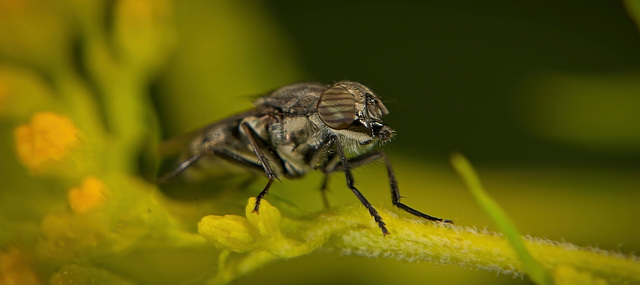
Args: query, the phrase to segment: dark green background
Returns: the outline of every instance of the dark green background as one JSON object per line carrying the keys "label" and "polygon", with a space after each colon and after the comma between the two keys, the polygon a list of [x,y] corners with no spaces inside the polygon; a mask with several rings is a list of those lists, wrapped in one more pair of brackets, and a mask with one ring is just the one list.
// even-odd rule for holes
{"label": "dark green background", "polygon": [[391,112],[388,121],[398,132],[397,140],[388,146],[411,156],[445,163],[450,152],[457,150],[482,163],[511,164],[542,164],[557,163],[638,168],[640,164],[638,148],[634,151],[618,153],[595,151],[544,139],[521,128],[517,106],[522,82],[528,77],[544,73],[599,74],[635,72],[640,71],[640,36],[621,3],[614,1],[406,1],[389,3],[385,1],[350,2],[340,1],[275,1],[268,4],[269,10],[292,42],[304,68],[310,75],[303,79],[327,82],[346,79],[364,82],[385,99]]}

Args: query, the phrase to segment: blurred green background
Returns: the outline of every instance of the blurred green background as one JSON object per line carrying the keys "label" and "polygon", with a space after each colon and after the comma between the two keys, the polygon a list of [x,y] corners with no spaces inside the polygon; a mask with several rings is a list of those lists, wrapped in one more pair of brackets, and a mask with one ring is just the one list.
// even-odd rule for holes
{"label": "blurred green background", "polygon": [[[430,214],[454,220],[460,225],[496,230],[463,187],[449,165],[449,155],[455,150],[463,153],[475,164],[488,192],[507,210],[524,234],[628,253],[640,251],[640,36],[623,3],[615,1],[420,1],[361,1],[209,1],[186,0],[180,1],[141,1],[150,6],[160,5],[170,18],[161,29],[150,32],[158,45],[146,43],[146,34],[128,34],[129,55],[144,57],[146,71],[138,83],[149,105],[154,123],[144,124],[157,140],[174,137],[251,107],[251,98],[292,82],[354,80],[369,86],[383,99],[390,112],[387,123],[397,131],[397,138],[385,147],[395,167],[405,202]],[[52,83],[61,61],[72,61],[71,67],[82,76],[88,72],[82,61],[87,49],[77,37],[84,26],[83,9],[99,9],[98,31],[110,35],[119,29],[114,19],[119,1],[106,1],[93,8],[78,1],[0,1],[1,10],[25,13],[0,24],[0,64],[6,68],[31,70],[47,85]],[[237,282],[241,284],[298,283],[313,284],[458,283],[521,284],[529,281],[446,265],[416,264],[383,259],[375,260],[321,251],[295,260],[276,263]],[[321,176],[313,174],[301,181],[284,181],[275,185],[270,193],[314,210],[322,209],[317,190]],[[376,164],[355,171],[361,189],[375,205],[391,208],[383,166]],[[149,152],[155,140],[143,141],[133,155],[140,156],[131,171],[150,178],[158,163]],[[357,203],[338,174],[333,177],[330,198],[333,205]],[[109,269],[144,283],[157,283],[167,262],[150,270],[156,277],[143,277],[112,264]],[[146,25],[143,13],[127,25]],[[262,181],[241,196],[257,195]],[[100,84],[88,79],[89,90],[100,90]],[[104,121],[114,114],[99,108]],[[63,17],[70,8],[77,11],[71,19]],[[12,138],[7,135],[3,143],[9,150]],[[3,127],[9,129],[17,123],[9,120]],[[238,200],[238,212],[242,212],[243,198]]]}

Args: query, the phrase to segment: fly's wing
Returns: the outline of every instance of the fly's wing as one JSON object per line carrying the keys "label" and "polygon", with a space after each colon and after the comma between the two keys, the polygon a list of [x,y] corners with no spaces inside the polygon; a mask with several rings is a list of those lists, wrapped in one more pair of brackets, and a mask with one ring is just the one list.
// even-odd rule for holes
{"label": "fly's wing", "polygon": [[222,125],[226,125],[239,120],[247,116],[253,115],[256,111],[250,110],[221,120],[208,125],[202,128],[194,130],[176,137],[171,138],[161,143],[157,149],[159,156],[165,158],[180,155],[189,152],[189,149],[193,142],[193,140],[199,137],[204,133],[213,128],[216,128]]}
{"label": "fly's wing", "polygon": [[[196,169],[203,170],[218,170],[228,168],[227,165],[219,165],[219,160],[206,154],[203,150],[210,146],[211,140],[210,136],[211,132],[218,132],[215,130],[223,130],[223,132],[233,132],[237,127],[239,122],[244,118],[255,115],[256,110],[249,110],[249,111],[232,116],[216,122],[205,127],[165,141],[159,146],[158,151],[162,161],[159,172],[159,182],[164,183],[169,181],[180,175],[186,170],[192,170]],[[202,173],[203,171],[189,171],[191,178],[208,175],[198,175],[198,173]],[[223,145],[229,143],[224,137],[217,137],[226,141]]]}
{"label": "fly's wing", "polygon": [[212,129],[227,123],[226,119],[205,127],[165,141],[157,150],[164,158],[158,171],[158,177],[156,181],[165,195],[177,200],[190,201],[208,199],[216,199],[220,195],[236,195],[232,193],[243,193],[237,189],[244,189],[250,186],[254,179],[251,173],[232,173],[230,167],[224,165],[224,161],[208,155],[201,156],[187,167],[181,169],[184,163],[194,157],[194,145],[201,141],[206,133]]}
{"label": "fly's wing", "polygon": [[156,175],[156,183],[163,184],[173,179],[183,171],[176,171],[181,163],[190,156],[190,145],[195,138],[200,136],[208,128],[206,127],[189,132],[176,137],[171,138],[165,141],[160,143],[156,149],[156,152],[159,158],[159,163]]}
{"label": "fly's wing", "polygon": [[308,82],[306,83],[298,83],[285,86],[274,91],[264,96],[258,98],[254,101],[254,105],[260,110],[271,108],[275,109],[284,114],[297,115],[303,116],[308,114],[314,110],[322,92],[326,90],[329,86],[325,84]]}
{"label": "fly's wing", "polygon": [[160,143],[157,148],[157,152],[160,157],[163,158],[175,157],[178,156],[187,150],[189,146],[193,139],[202,133],[202,132],[209,127],[198,129],[169,139]]}
{"label": "fly's wing", "polygon": [[254,180],[254,174],[239,166],[229,162],[219,155],[203,152],[203,148],[207,148],[215,137],[211,135],[220,132],[230,135],[228,136],[217,136],[220,140],[218,146],[222,148],[230,148],[237,147],[236,143],[237,137],[232,134],[238,127],[238,123],[244,118],[255,115],[256,110],[252,110],[221,120],[203,128],[166,141],[158,150],[164,156],[175,156],[171,159],[165,159],[160,168],[157,182],[161,185],[161,190],[168,196],[179,200],[183,199],[187,200],[213,198],[222,193],[242,193],[237,189],[243,189],[249,186]]}

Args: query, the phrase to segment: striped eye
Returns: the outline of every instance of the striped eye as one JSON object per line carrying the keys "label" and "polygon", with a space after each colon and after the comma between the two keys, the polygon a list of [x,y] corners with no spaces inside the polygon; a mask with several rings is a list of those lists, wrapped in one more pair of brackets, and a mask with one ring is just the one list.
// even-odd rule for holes
{"label": "striped eye", "polygon": [[341,86],[333,86],[326,90],[321,96],[317,107],[320,118],[328,127],[338,130],[346,128],[352,124],[356,116],[356,103],[353,94],[345,88]]}

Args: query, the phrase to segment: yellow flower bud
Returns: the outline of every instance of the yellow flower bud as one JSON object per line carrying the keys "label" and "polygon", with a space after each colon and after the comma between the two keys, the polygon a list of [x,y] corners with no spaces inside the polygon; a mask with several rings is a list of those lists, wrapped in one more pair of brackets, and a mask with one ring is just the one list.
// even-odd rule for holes
{"label": "yellow flower bud", "polygon": [[40,112],[33,116],[30,123],[22,125],[16,128],[14,133],[16,149],[20,161],[31,171],[38,172],[42,170],[50,163],[59,161],[66,157],[73,149],[79,145],[78,135],[79,131],[70,119],[67,117],[50,112]]}
{"label": "yellow flower bud", "polygon": [[84,213],[103,204],[106,199],[105,195],[105,184],[101,180],[94,177],[88,177],[83,181],[81,186],[69,190],[68,195],[68,201],[71,208],[75,213]]}
{"label": "yellow flower bud", "polygon": [[259,234],[246,218],[240,216],[234,215],[216,216],[218,215],[210,215],[204,217],[199,224],[199,233],[218,248],[238,252],[245,252],[253,249],[259,246]]}

